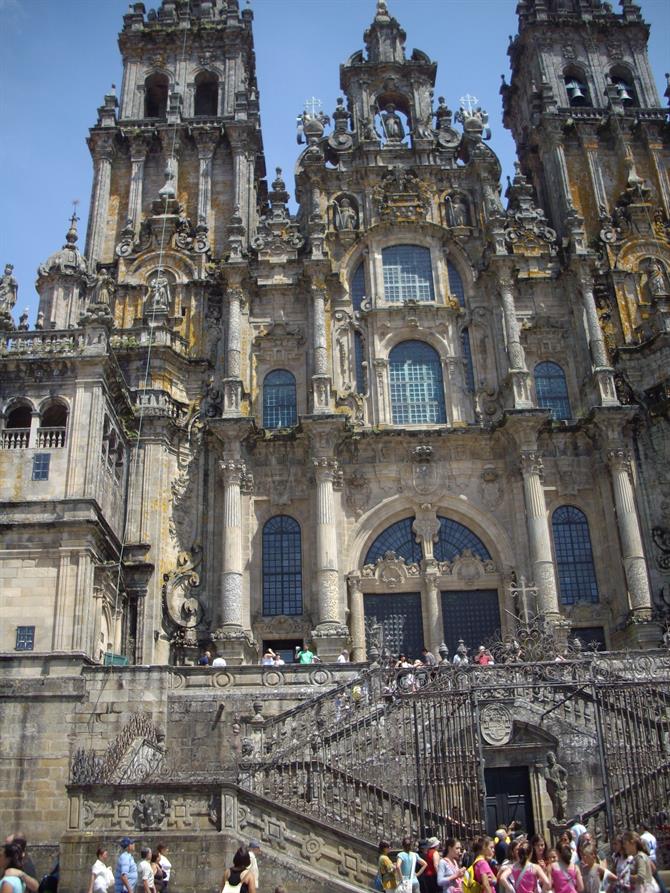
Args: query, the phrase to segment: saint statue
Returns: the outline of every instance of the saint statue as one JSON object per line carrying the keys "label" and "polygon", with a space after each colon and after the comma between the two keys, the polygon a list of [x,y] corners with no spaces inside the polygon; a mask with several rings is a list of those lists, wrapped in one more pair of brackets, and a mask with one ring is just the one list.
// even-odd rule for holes
{"label": "saint statue", "polygon": [[388,103],[382,116],[383,127],[385,135],[388,141],[400,142],[404,139],[405,135],[404,127],[401,119],[395,110],[395,104]]}
{"label": "saint statue", "polygon": [[356,210],[349,199],[343,196],[339,201],[334,203],[334,218],[337,231],[355,231],[358,227],[358,215]]}
{"label": "saint statue", "polygon": [[98,275],[94,290],[95,304],[110,306],[111,300],[113,290],[113,282],[109,270],[103,268]]}
{"label": "saint statue", "polygon": [[158,272],[150,283],[150,288],[149,309],[154,312],[167,312],[169,309],[170,297],[168,280],[163,274]]}
{"label": "saint statue", "polygon": [[555,752],[549,752],[547,756],[547,764],[544,770],[544,776],[548,794],[550,798],[554,812],[554,818],[557,824],[565,822],[567,818],[567,796],[568,784],[567,780],[568,776],[567,770],[558,763]]}
{"label": "saint statue", "polygon": [[16,303],[18,291],[18,284],[13,275],[13,264],[6,264],[3,275],[0,279],[0,312],[7,313],[11,312]]}
{"label": "saint statue", "polygon": [[456,227],[469,225],[469,217],[467,204],[461,195],[455,193],[446,197],[445,201],[448,221],[451,226]]}
{"label": "saint statue", "polygon": [[670,289],[668,289],[667,279],[662,265],[657,259],[652,258],[647,261],[646,267],[647,277],[647,286],[650,297],[654,298],[661,297],[667,297],[670,293]]}

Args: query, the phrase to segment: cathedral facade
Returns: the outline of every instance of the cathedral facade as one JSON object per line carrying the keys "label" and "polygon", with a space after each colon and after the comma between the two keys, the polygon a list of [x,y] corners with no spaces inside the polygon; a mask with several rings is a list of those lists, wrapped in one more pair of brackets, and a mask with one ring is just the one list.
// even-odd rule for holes
{"label": "cathedral facade", "polygon": [[88,139],[93,162],[92,202],[83,253],[74,217],[64,245],[38,268],[38,327],[12,322],[12,270],[2,279],[0,354],[0,555],[4,621],[0,651],[26,674],[48,655],[95,664],[164,667],[193,664],[204,649],[223,655],[230,667],[254,664],[268,647],[289,657],[306,641],[327,664],[347,648],[354,663],[366,662],[371,643],[411,657],[513,637],[519,624],[536,615],[564,643],[576,636],[608,650],[657,648],[661,641],[670,567],[670,223],[670,130],[646,56],[647,26],[637,3],[622,0],[620,11],[599,0],[519,0],[519,32],[510,43],[511,79],[501,87],[505,120],[519,150],[515,173],[504,191],[485,112],[468,99],[454,112],[433,95],[437,65],[422,51],[405,52],[405,32],[382,0],[358,50],[340,68],[341,99],[329,117],[314,105],[301,114],[295,185],[298,213],[293,216],[282,171],[266,176],[250,12],[233,0],[163,0],[156,11],[133,2],[119,34],[124,71],[120,96],[106,95]]}

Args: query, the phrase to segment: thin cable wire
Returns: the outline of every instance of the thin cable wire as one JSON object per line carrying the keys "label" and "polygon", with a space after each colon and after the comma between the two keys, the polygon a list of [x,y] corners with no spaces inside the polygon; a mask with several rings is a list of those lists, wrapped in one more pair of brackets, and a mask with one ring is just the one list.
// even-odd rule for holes
{"label": "thin cable wire", "polygon": [[[140,400],[137,435],[135,447],[128,475],[128,488],[119,555],[117,576],[115,590],[114,614],[116,618],[120,593],[124,551],[128,543],[127,539],[130,513],[133,505],[132,498],[135,494],[140,447],[145,410],[145,403]],[[151,366],[151,357],[153,341],[153,327],[156,315],[156,302],[154,301],[151,308],[150,329],[142,388],[143,394],[147,389]],[[167,194],[164,198],[164,210],[159,253],[158,265],[154,275],[154,282],[164,271],[165,238],[167,223],[167,209],[170,198]],[[177,133],[177,122],[175,121],[172,132],[172,140],[167,165],[168,169],[172,170],[171,164],[175,161],[174,155]],[[188,29],[184,29],[181,57],[181,67],[182,73],[185,60]],[[177,176],[174,180],[176,199]]]}

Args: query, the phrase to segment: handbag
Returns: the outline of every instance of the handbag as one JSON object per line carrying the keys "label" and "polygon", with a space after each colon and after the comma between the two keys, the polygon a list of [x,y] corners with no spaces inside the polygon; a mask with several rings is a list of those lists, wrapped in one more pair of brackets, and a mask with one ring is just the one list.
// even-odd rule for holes
{"label": "handbag", "polygon": [[396,888],[396,893],[412,893],[412,880],[409,878],[403,878],[400,882]]}

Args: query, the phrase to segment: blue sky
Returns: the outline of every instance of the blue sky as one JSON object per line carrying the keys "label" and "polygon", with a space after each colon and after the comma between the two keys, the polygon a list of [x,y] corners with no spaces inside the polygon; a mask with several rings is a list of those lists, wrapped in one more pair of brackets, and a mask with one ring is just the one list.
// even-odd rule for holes
{"label": "blue sky", "polygon": [[[0,263],[13,262],[20,288],[15,316],[28,306],[32,325],[38,303],[34,285],[36,267],[63,243],[73,198],[80,199],[80,246],[83,250],[91,184],[91,162],[84,138],[96,119],[96,111],[111,83],[121,84],[121,66],[116,41],[128,0],[0,0],[0,109],[3,125],[0,140],[0,192],[3,210],[0,232]],[[283,167],[288,187],[293,191],[293,170],[298,151],[295,139],[295,120],[308,96],[318,97],[330,115],[339,93],[339,64],[363,44],[363,32],[373,19],[375,0],[252,0],[263,132],[268,171],[272,175],[276,166]],[[515,146],[501,122],[500,75],[509,73],[506,51],[509,35],[516,33],[515,0],[389,0],[389,9],[407,31],[407,48],[420,48],[438,63],[436,97],[443,94],[452,110],[465,93],[475,94],[489,114],[493,133],[491,145],[501,159],[505,173],[511,172]],[[652,26],[650,57],[661,96],[665,87],[664,71],[670,69],[670,0],[640,0],[644,17]]]}

